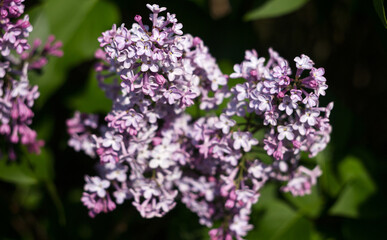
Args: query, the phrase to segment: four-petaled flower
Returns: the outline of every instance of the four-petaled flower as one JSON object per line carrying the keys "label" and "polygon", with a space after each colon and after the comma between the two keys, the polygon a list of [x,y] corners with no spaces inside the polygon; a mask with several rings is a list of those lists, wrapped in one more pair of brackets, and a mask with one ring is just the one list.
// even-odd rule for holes
{"label": "four-petaled flower", "polygon": [[294,102],[289,96],[285,96],[282,103],[279,104],[278,109],[282,111],[286,111],[287,116],[288,115],[290,115],[294,112],[292,111],[298,107],[297,103]]}
{"label": "four-petaled flower", "polygon": [[99,197],[102,198],[106,196],[106,189],[110,186],[110,182],[106,180],[102,180],[102,179],[96,176],[92,177],[86,176],[85,179],[87,183],[86,184],[84,187],[86,191],[95,192],[96,192]]}
{"label": "four-petaled flower", "polygon": [[234,142],[233,145],[234,149],[238,150],[242,147],[245,152],[249,152],[251,150],[251,146],[256,145],[258,144],[258,140],[254,138],[250,132],[242,132],[238,131],[233,133]]}
{"label": "four-petaled flower", "polygon": [[294,60],[296,63],[296,67],[299,69],[312,69],[314,62],[307,56],[303,54],[302,53],[301,57],[295,57]]}
{"label": "four-petaled flower", "polygon": [[231,119],[225,114],[221,114],[219,118],[219,121],[215,123],[215,127],[222,130],[223,133],[226,134],[230,131],[230,128],[236,124],[236,121],[232,119]]}
{"label": "four-petaled flower", "polygon": [[286,125],[288,126],[279,126],[277,127],[279,135],[278,134],[278,139],[281,141],[286,138],[286,139],[290,140],[290,141],[294,139],[294,135],[292,126],[290,125]]}
{"label": "four-petaled flower", "polygon": [[107,148],[111,146],[113,150],[118,151],[119,151],[121,147],[121,143],[123,139],[123,136],[118,134],[114,134],[110,132],[106,132],[105,137],[102,143],[103,147],[105,147]]}
{"label": "four-petaled flower", "polygon": [[168,101],[169,104],[173,104],[183,96],[181,92],[175,87],[171,87],[171,88],[167,90],[164,92],[164,96]]}
{"label": "four-petaled flower", "polygon": [[320,112],[316,110],[308,110],[300,117],[300,121],[303,123],[307,122],[310,126],[314,126],[316,123],[316,119],[320,114]]}

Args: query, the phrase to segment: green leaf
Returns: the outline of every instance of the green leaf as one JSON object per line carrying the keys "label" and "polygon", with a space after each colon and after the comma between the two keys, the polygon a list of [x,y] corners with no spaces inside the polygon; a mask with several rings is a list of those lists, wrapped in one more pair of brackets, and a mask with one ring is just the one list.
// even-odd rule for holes
{"label": "green leaf", "polygon": [[312,230],[311,237],[310,239],[313,240],[323,240],[325,239],[321,233],[315,230],[313,232]]}
{"label": "green leaf", "polygon": [[339,173],[343,182],[348,182],[352,180],[361,179],[367,185],[374,190],[375,186],[366,169],[359,158],[352,156],[346,156],[348,157],[344,158],[339,165]]}
{"label": "green leaf", "polygon": [[42,147],[41,152],[39,155],[29,153],[24,147],[17,162],[9,162],[5,159],[1,159],[0,164],[0,179],[8,182],[22,184],[35,184],[42,180],[49,180],[53,179],[54,172],[53,165],[53,155],[46,149]]}
{"label": "green leaf", "polygon": [[369,175],[367,171],[361,162],[361,160],[353,156],[349,156],[342,161],[339,166],[339,171],[341,179],[345,185],[344,184],[344,188],[341,192],[338,199],[329,211],[331,215],[341,216],[355,218],[359,217],[360,206],[377,190],[375,184]]}
{"label": "green leaf", "polygon": [[54,176],[53,156],[51,152],[47,149],[42,147],[40,155],[33,154],[29,154],[26,150],[24,153],[22,157],[24,158],[28,158],[28,159],[32,166],[35,175],[38,180],[42,181],[52,180]]}
{"label": "green leaf", "polygon": [[287,14],[292,12],[300,8],[308,2],[308,0],[270,0],[258,8],[253,10],[249,12],[244,16],[244,20],[248,21],[252,20],[256,20],[258,19],[275,17]]}
{"label": "green leaf", "polygon": [[285,224],[276,232],[272,238],[274,240],[301,240],[305,239],[306,240],[310,240],[311,238],[311,234],[313,225],[310,221],[299,214],[298,214],[293,217],[292,218],[287,220]]}
{"label": "green leaf", "polygon": [[38,207],[42,200],[43,196],[41,189],[39,185],[17,185],[16,190],[16,198],[19,203],[25,208],[29,210],[34,210]]}
{"label": "green leaf", "polygon": [[[92,59],[95,51],[99,46],[97,39],[103,32],[110,28],[113,23],[118,21],[119,17],[119,12],[115,5],[109,2],[96,0],[84,0],[80,1],[76,0],[49,0],[42,4],[38,9],[33,10],[39,14],[32,14],[34,18],[31,22],[35,28],[34,31],[54,34],[57,40],[62,41],[64,54],[63,58],[51,58],[48,65],[43,69],[44,75],[32,75],[30,78],[32,83],[38,85],[41,95],[37,102],[37,106],[42,106],[47,99],[62,85],[66,78],[66,74],[70,68],[83,61]],[[39,28],[49,28],[40,31]],[[48,36],[38,36],[42,38]]]}
{"label": "green leaf", "polygon": [[341,185],[336,175],[337,175],[335,171],[333,171],[333,162],[332,151],[329,145],[325,150],[321,152],[316,156],[316,160],[321,169],[323,173],[321,177],[320,177],[318,181],[324,191],[330,195],[331,197],[335,197],[339,194]]}
{"label": "green leaf", "polygon": [[36,184],[37,182],[37,178],[36,178],[34,173],[29,166],[27,162],[22,160],[21,162],[7,162],[8,160],[4,158],[0,160],[0,179],[11,183],[24,184]]}
{"label": "green leaf", "polygon": [[252,206],[255,211],[258,211],[266,209],[270,204],[272,202],[277,200],[278,187],[277,184],[272,183],[268,183],[264,185],[264,186],[260,191],[260,195],[258,203]]}
{"label": "green leaf", "polygon": [[268,155],[266,151],[262,148],[260,149],[264,151],[255,151],[250,153],[252,154],[247,154],[247,156],[251,155],[250,159],[257,159],[265,164],[272,164],[273,162],[273,157]]}
{"label": "green leaf", "polygon": [[43,13],[41,4],[36,6],[28,10],[27,14],[29,15],[30,20],[33,27],[33,31],[29,34],[28,42],[32,45],[34,40],[38,38],[42,40],[45,40],[50,34],[49,29],[50,27],[47,18],[46,14]]}
{"label": "green leaf", "polygon": [[[256,222],[251,222],[255,225],[255,229],[252,230],[247,237],[247,239],[254,239],[258,240],[262,239],[269,240],[290,240],[294,239],[299,240],[308,240],[310,239],[313,226],[311,222],[296,212],[286,204],[282,201],[273,199],[270,203],[265,204],[263,216]],[[260,204],[259,202],[256,204]]]}
{"label": "green leaf", "polygon": [[218,63],[219,67],[223,74],[225,74],[229,75],[234,72],[233,68],[233,64],[231,60],[227,59],[222,59],[218,61]]}
{"label": "green leaf", "polygon": [[194,102],[196,103],[191,106],[187,108],[186,107],[185,113],[189,114],[190,115],[194,118],[198,118],[205,115],[205,111],[204,113],[203,110],[200,110],[199,105],[199,103],[198,102]]}
{"label": "green leaf", "polygon": [[265,129],[261,129],[259,130],[253,134],[253,137],[261,141],[261,139],[262,141],[265,135],[265,131],[266,133]]}
{"label": "green leaf", "polygon": [[76,109],[80,111],[80,112],[89,113],[107,112],[110,111],[112,104],[111,100],[106,97],[104,92],[99,88],[97,79],[96,78],[96,74],[93,69],[89,75],[89,76],[86,88],[84,92],[78,96],[74,96],[69,99],[69,105],[72,109]]}
{"label": "green leaf", "polygon": [[314,186],[313,188],[312,186],[311,194],[310,194],[303,196],[298,196],[296,197],[289,193],[284,194],[287,200],[294,205],[298,209],[300,213],[309,217],[315,218],[318,217],[323,207],[323,201],[321,196],[316,186]]}
{"label": "green leaf", "polygon": [[387,22],[385,10],[384,5],[384,0],[373,0],[374,6],[377,13],[385,28],[387,29]]}

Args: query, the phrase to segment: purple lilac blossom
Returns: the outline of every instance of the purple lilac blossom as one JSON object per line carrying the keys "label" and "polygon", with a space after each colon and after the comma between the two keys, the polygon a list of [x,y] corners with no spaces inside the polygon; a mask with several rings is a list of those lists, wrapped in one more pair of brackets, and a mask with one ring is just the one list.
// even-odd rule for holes
{"label": "purple lilac blossom", "polygon": [[91,157],[95,157],[94,142],[92,136],[93,130],[97,129],[98,125],[98,116],[93,114],[86,114],[76,111],[73,118],[67,120],[66,124],[67,126],[67,131],[70,137],[67,144],[73,148],[77,151],[82,151]]}
{"label": "purple lilac blossom", "polygon": [[[220,227],[211,229],[209,233],[211,239],[243,239],[253,227],[249,222],[252,206],[258,202],[261,188],[269,181],[278,181],[283,183],[282,191],[291,193],[296,196],[308,194],[322,172],[317,165],[312,171],[300,165],[300,153],[307,152],[311,158],[324,149],[329,141],[331,129],[328,119],[334,103],[324,107],[319,107],[319,97],[324,95],[327,87],[323,68],[314,68],[314,62],[305,55],[295,58],[297,71],[293,79],[289,63],[270,48],[270,57],[267,61],[254,51],[246,51],[245,61],[234,66],[234,72],[228,77],[223,74],[201,39],[183,34],[181,25],[174,14],[161,15],[167,8],[146,4],[152,13],[148,16],[152,26],[146,25],[141,16],[137,15],[131,28],[113,25],[112,29],[104,32],[98,40],[102,49],[96,51],[96,57],[102,61],[96,65],[98,84],[113,101],[112,109],[105,117],[106,124],[96,126],[93,115],[76,114],[68,123],[71,139],[68,143],[76,149],[101,158],[98,165],[99,176],[91,177],[87,176],[82,201],[92,217],[102,212],[112,211],[126,200],[130,201],[143,218],[161,217],[175,207],[177,199],[198,216],[200,224],[211,227],[220,222]],[[202,110],[217,110],[226,98],[230,100],[220,117],[209,114],[196,119],[183,112],[188,107],[197,103]],[[272,159],[271,163],[261,161],[253,155],[264,150]],[[245,81],[229,89],[227,85],[231,78],[241,78]],[[303,71],[309,71],[309,76],[301,78]],[[263,137],[257,140],[258,132],[263,132]],[[243,121],[236,121],[235,116],[243,117]],[[82,148],[84,141],[88,147]]]}
{"label": "purple lilac blossom", "polygon": [[[189,164],[190,154],[184,150],[184,136],[187,135],[191,118],[183,112],[184,108],[191,106],[198,97],[207,98],[210,91],[214,94],[212,109],[221,103],[225,97],[227,78],[221,71],[201,40],[190,35],[182,35],[182,24],[178,23],[174,14],[167,13],[167,18],[158,15],[167,9],[148,4],[147,7],[153,12],[150,16],[152,27],[145,25],[142,16],[135,16],[135,22],[129,30],[123,24],[119,27],[113,25],[112,29],[103,33],[99,40],[102,50],[97,51],[96,55],[101,61],[96,67],[100,86],[114,102],[112,109],[105,118],[107,125],[99,129],[86,125],[85,120],[91,118],[91,115],[76,113],[75,117],[67,122],[71,137],[69,144],[77,150],[82,150],[90,155],[99,156],[101,165],[99,167],[101,173],[100,178],[110,182],[109,188],[114,189],[113,195],[118,204],[129,198],[144,218],[161,217],[175,206],[178,186],[177,182],[182,178],[181,167]],[[112,199],[110,193],[96,195],[90,188],[85,186],[85,193],[82,200],[92,215],[115,208],[103,207]],[[218,147],[218,156],[227,153],[229,148],[222,145]],[[108,84],[105,80],[113,75],[113,84]],[[226,122],[232,127],[233,120]],[[93,155],[88,149],[94,149]]]}
{"label": "purple lilac blossom", "polygon": [[40,148],[44,145],[44,141],[37,139],[37,134],[34,130],[30,128],[34,114],[32,110],[35,101],[39,96],[38,86],[31,86],[28,77],[28,71],[34,69],[41,69],[48,61],[48,56],[56,56],[60,57],[63,53],[60,49],[62,45],[59,41],[54,43],[55,37],[51,35],[42,50],[41,46],[41,41],[37,38],[31,47],[26,40],[33,29],[29,21],[28,14],[19,19],[24,12],[23,0],[2,0],[0,3],[0,133],[4,138],[7,143],[7,149],[0,150],[8,153],[8,157],[12,160],[17,157],[15,153],[19,143],[25,145],[29,152],[40,153]]}

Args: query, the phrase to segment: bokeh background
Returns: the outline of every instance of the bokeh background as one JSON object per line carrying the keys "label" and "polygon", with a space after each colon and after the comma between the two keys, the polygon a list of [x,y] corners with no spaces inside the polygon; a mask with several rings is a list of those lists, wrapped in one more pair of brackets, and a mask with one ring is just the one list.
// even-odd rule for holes
{"label": "bokeh background", "polygon": [[[259,56],[268,56],[267,49],[271,46],[289,61],[303,53],[311,57],[318,67],[325,67],[329,90],[321,105],[334,101],[335,105],[331,118],[333,129],[331,142],[326,150],[312,160],[321,166],[323,174],[311,195],[296,198],[278,191],[279,185],[274,183],[266,186],[262,191],[260,200],[254,207],[251,222],[255,227],[245,239],[314,239],[386,239],[387,220],[387,156],[386,151],[387,121],[387,32],[371,0],[245,0],[179,0],[163,1],[152,2],[167,7],[168,11],[176,14],[179,21],[184,24],[183,31],[202,38],[225,73],[230,74],[234,64],[242,62],[246,49],[257,49]],[[115,23],[130,26],[136,13],[147,17],[148,9],[144,6],[149,1],[103,0],[50,0],[32,1],[26,0],[26,8],[34,28],[31,38],[39,37],[45,39],[51,32],[64,43],[64,57],[51,60],[41,73],[30,74],[31,81],[39,86],[41,94],[35,108],[34,128],[38,130],[39,137],[47,142],[40,156],[23,153],[16,163],[9,163],[7,159],[0,159],[0,239],[181,239],[185,240],[206,239],[208,229],[199,225],[197,217],[180,204],[163,218],[144,220],[129,203],[120,206],[112,213],[100,215],[93,219],[88,217],[86,208],[80,202],[85,174],[93,174],[96,161],[67,147],[66,119],[72,117],[74,110],[102,114],[108,111],[111,104],[98,88],[93,71],[93,55],[98,46],[97,37]]]}

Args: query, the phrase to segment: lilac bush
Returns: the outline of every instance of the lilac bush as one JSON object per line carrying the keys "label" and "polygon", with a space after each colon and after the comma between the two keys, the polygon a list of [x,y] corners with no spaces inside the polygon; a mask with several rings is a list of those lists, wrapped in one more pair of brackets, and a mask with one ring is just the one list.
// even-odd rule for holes
{"label": "lilac bush", "polygon": [[[229,76],[223,74],[201,39],[182,32],[182,24],[177,21],[175,14],[160,15],[167,8],[146,4],[151,13],[149,18],[151,25],[145,25],[141,16],[135,16],[135,23],[129,28],[114,25],[99,38],[101,49],[95,53],[100,62],[96,66],[97,76],[100,87],[113,102],[112,110],[104,117],[106,124],[99,124],[97,115],[77,113],[67,123],[70,136],[69,145],[78,151],[82,150],[91,157],[99,157],[98,176],[86,176],[82,202],[88,208],[90,217],[114,210],[117,205],[129,200],[144,218],[162,217],[175,207],[177,199],[198,215],[200,224],[212,228],[209,233],[211,239],[242,239],[254,227],[249,222],[253,204],[258,202],[261,188],[269,181],[283,182],[282,192],[290,192],[295,196],[309,194],[321,173],[319,166],[309,169],[299,163],[302,151],[313,157],[325,148],[330,138],[331,129],[329,117],[333,102],[326,107],[319,106],[319,97],[324,96],[327,86],[323,68],[315,68],[312,60],[304,55],[295,58],[296,70],[294,75],[288,62],[273,50],[269,49],[269,59],[259,57],[255,50],[246,51],[244,62],[234,65],[234,72]],[[208,114],[195,118],[185,112],[186,108],[195,105]],[[220,115],[215,115],[212,110],[220,109],[223,102],[228,102]],[[258,158],[256,154],[264,152],[270,161]],[[237,77],[242,83],[232,84]]]}
{"label": "lilac bush", "polygon": [[15,147],[19,144],[25,145],[29,152],[39,153],[41,148],[44,144],[43,140],[38,140],[36,131],[30,128],[34,114],[32,109],[34,102],[39,96],[38,86],[31,86],[28,77],[28,71],[40,69],[47,64],[47,56],[62,56],[61,46],[60,42],[54,42],[55,38],[51,35],[46,43],[42,48],[40,39],[35,40],[32,47],[28,44],[27,39],[30,33],[33,29],[26,14],[22,19],[18,18],[24,13],[24,0],[2,0],[0,3],[0,134],[4,136],[6,149],[1,149],[8,154],[9,159],[16,159],[16,154]]}

